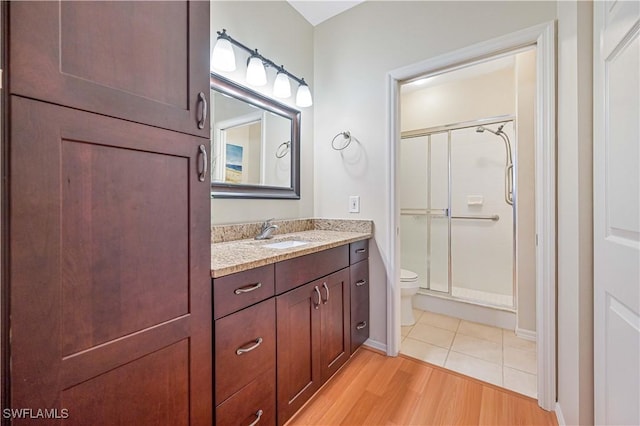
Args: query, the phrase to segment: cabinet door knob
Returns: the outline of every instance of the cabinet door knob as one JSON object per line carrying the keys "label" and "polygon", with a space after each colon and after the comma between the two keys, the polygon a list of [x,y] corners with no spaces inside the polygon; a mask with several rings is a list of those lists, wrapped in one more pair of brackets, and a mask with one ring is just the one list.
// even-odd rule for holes
{"label": "cabinet door knob", "polygon": [[261,288],[262,284],[263,283],[260,282],[253,284],[242,287],[235,290],[234,289],[234,294],[239,295],[245,293],[251,292]]}
{"label": "cabinet door knob", "polygon": [[317,294],[318,300],[316,303],[314,300],[314,309],[319,309],[320,303],[322,299],[321,296],[318,286],[315,286],[314,289],[315,293]]}
{"label": "cabinet door knob", "polygon": [[364,321],[356,325],[356,329],[359,330],[364,329],[367,325],[367,321]]}
{"label": "cabinet door knob", "polygon": [[358,281],[357,281],[355,285],[358,287],[362,286],[366,284],[366,280],[360,280]]}
{"label": "cabinet door knob", "polygon": [[249,352],[259,347],[263,341],[263,338],[259,337],[250,345],[251,346],[238,348],[236,351],[236,355],[241,355],[245,353]]}
{"label": "cabinet door knob", "polygon": [[255,426],[260,421],[261,417],[263,414],[263,410],[260,409],[255,413],[256,419],[251,423],[247,426]]}
{"label": "cabinet door knob", "polygon": [[201,106],[201,110],[200,119],[198,122],[198,126],[199,130],[204,128],[207,116],[207,103],[205,94],[203,92],[199,92],[198,97],[199,105]]}
{"label": "cabinet door knob", "polygon": [[366,251],[366,249],[364,248],[359,248],[361,249],[357,249],[356,248],[355,253],[365,253]]}
{"label": "cabinet door knob", "polygon": [[203,144],[199,145],[199,156],[202,160],[202,166],[201,171],[198,178],[200,182],[204,182],[207,174],[208,166],[208,159],[207,155],[206,148]]}
{"label": "cabinet door knob", "polygon": [[322,285],[326,292],[326,298],[322,300],[322,303],[325,304],[328,302],[329,298],[329,289],[326,282],[322,282],[324,283]]}

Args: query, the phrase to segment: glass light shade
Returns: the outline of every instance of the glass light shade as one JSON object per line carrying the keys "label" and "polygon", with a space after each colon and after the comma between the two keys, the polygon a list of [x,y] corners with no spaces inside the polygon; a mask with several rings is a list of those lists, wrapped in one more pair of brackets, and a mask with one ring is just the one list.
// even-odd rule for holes
{"label": "glass light shade", "polygon": [[254,86],[263,86],[267,83],[266,72],[263,64],[260,58],[254,56],[250,58],[247,68],[246,77],[246,81],[250,84]]}
{"label": "glass light shade", "polygon": [[300,107],[308,107],[312,105],[312,98],[311,93],[309,87],[305,84],[301,84],[298,88],[296,96],[296,105]]}
{"label": "glass light shade", "polygon": [[280,98],[289,98],[291,95],[291,87],[289,79],[287,75],[279,71],[274,82],[273,93],[274,96]]}
{"label": "glass light shade", "polygon": [[232,45],[228,39],[219,38],[214,47],[211,57],[211,69],[215,69],[228,72],[233,72],[236,68],[235,56]]}

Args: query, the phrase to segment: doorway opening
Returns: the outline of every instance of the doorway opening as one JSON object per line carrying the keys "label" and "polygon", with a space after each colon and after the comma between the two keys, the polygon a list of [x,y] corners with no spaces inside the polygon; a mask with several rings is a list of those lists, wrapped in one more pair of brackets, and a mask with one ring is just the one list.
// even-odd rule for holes
{"label": "doorway opening", "polygon": [[[482,323],[519,331],[520,337],[536,341],[533,351],[533,365],[514,367],[504,349],[504,341],[518,336],[493,335],[497,345],[492,347],[497,374],[493,377],[479,378],[504,386],[505,371],[518,370],[535,382],[540,406],[550,411],[555,405],[555,106],[554,24],[548,23],[389,72],[391,207],[391,277],[388,308],[388,354],[396,355],[411,331],[401,330],[403,290],[401,271],[419,283],[407,285],[416,289],[416,306],[426,327],[413,333],[440,345],[445,367],[449,357],[471,356],[466,348],[474,337],[472,329],[481,334]],[[477,95],[472,97],[470,87],[459,89],[459,95],[434,96],[436,87],[444,87],[452,76],[471,72],[475,66],[483,68],[482,76],[497,79],[498,89],[476,82]],[[510,68],[516,84],[520,76],[515,65],[518,55],[527,55],[533,71],[533,85],[526,90],[506,90],[506,77],[498,75]],[[420,85],[431,86],[432,98],[415,96],[413,102],[427,109],[432,101],[431,112],[424,114],[424,108],[409,108],[411,92],[421,92]],[[525,275],[530,281],[527,311],[533,311],[533,319],[521,317]],[[530,204],[524,208],[523,179],[528,185]],[[528,223],[526,245],[528,256],[522,253],[525,240],[519,227]],[[444,326],[450,319],[437,316],[456,311],[453,325]],[[496,105],[508,97],[513,107],[510,111]],[[525,91],[529,98],[527,115],[519,108],[520,101],[524,105]],[[522,177],[524,160],[529,162],[529,178]],[[530,149],[529,158],[521,159],[526,147]],[[476,102],[480,105],[480,112],[470,112]],[[446,109],[453,113],[448,118],[441,115]],[[475,70],[466,79],[479,78]],[[460,101],[457,106],[447,105],[456,98]],[[418,271],[413,271],[407,266],[412,263]],[[414,117],[406,111],[419,111]],[[440,320],[442,329],[432,323]],[[403,185],[403,178],[412,183]],[[521,259],[529,264],[520,266]],[[524,136],[525,126],[530,134]],[[461,360],[449,362],[460,365]]]}

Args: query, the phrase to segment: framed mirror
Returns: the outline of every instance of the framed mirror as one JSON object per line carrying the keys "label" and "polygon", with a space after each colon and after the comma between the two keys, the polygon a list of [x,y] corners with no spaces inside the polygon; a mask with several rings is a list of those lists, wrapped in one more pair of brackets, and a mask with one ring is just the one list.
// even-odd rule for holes
{"label": "framed mirror", "polygon": [[300,111],[262,95],[212,72],[210,78],[211,96],[211,121],[212,125],[211,142],[211,190],[213,198],[245,198],[300,199]]}

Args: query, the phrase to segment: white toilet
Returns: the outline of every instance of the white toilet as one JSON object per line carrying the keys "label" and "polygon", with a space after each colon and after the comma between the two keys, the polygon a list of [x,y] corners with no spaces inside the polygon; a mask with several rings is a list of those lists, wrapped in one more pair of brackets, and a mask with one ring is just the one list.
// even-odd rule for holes
{"label": "white toilet", "polygon": [[418,276],[415,272],[405,269],[401,269],[400,285],[401,289],[401,326],[410,326],[415,324],[415,319],[413,314],[412,299],[419,289]]}

